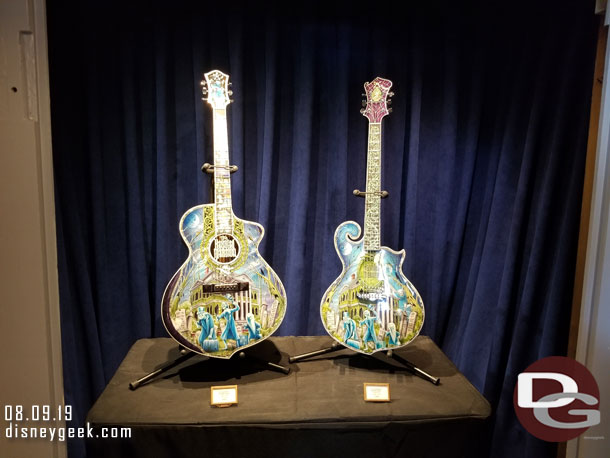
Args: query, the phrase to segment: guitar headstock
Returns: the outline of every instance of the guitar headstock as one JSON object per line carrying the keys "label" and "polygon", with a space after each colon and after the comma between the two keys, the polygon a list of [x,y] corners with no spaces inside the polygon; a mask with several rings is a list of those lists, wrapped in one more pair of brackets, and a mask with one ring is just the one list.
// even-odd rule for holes
{"label": "guitar headstock", "polygon": [[389,90],[392,85],[392,81],[378,77],[377,77],[371,82],[366,82],[364,85],[365,92],[362,96],[366,96],[366,101],[362,100],[365,107],[360,110],[363,115],[372,123],[377,123],[381,122],[382,118],[391,112],[391,108],[387,108],[391,101],[391,97],[395,94]]}
{"label": "guitar headstock", "polygon": [[202,88],[202,92],[204,96],[203,100],[205,100],[215,109],[221,109],[226,107],[233,100],[229,99],[233,92],[229,88],[230,85],[229,80],[229,75],[225,74],[218,70],[214,70],[204,74],[205,80],[201,82]]}

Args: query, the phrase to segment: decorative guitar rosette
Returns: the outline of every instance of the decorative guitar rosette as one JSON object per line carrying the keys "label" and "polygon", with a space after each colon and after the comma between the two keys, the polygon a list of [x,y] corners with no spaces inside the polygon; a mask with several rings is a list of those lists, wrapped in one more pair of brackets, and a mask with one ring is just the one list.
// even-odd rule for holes
{"label": "decorative guitar rosette", "polygon": [[344,222],[337,228],[334,238],[335,248],[344,266],[340,276],[332,283],[323,296],[320,307],[321,318],[326,330],[334,339],[353,350],[367,354],[400,347],[409,343],[420,333],[424,320],[424,305],[419,293],[402,272],[405,250],[396,251],[380,246],[380,200],[388,194],[380,188],[381,162],[381,121],[388,114],[387,99],[394,94],[389,91],[393,83],[389,80],[378,77],[364,85],[367,99],[366,106],[360,111],[369,121],[366,183],[366,192],[354,191],[355,195],[365,195],[364,235],[359,241],[361,229],[357,222],[351,221]]}
{"label": "decorative guitar rosette", "polygon": [[189,248],[189,255],[186,261],[171,279],[163,295],[161,310],[163,322],[169,334],[182,346],[192,351],[216,358],[230,358],[235,352],[264,340],[278,328],[283,319],[286,309],[286,295],[282,282],[258,252],[258,246],[264,235],[263,225],[236,218],[232,210],[226,112],[226,106],[230,103],[229,76],[215,69],[205,74],[203,93],[213,110],[214,154],[214,203],[193,207],[182,216],[179,226],[182,237]]}

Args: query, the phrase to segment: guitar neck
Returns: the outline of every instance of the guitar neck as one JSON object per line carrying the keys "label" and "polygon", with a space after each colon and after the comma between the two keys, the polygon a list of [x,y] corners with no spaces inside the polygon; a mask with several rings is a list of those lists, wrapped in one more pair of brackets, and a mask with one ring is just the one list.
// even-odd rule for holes
{"label": "guitar neck", "polygon": [[380,184],[381,166],[381,122],[369,122],[367,157],[366,182],[364,229],[364,248],[368,251],[375,251],[380,249],[380,212],[381,188]]}
{"label": "guitar neck", "polygon": [[216,108],[213,110],[214,158],[214,183],[216,226],[216,233],[231,233],[233,226],[233,219],[231,195],[231,186],[230,179],[228,143],[226,108]]}

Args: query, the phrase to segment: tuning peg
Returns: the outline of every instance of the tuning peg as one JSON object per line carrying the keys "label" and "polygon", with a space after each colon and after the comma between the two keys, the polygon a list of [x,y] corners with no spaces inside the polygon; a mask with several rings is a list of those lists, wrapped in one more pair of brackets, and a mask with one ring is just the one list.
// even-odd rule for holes
{"label": "tuning peg", "polygon": [[229,99],[230,104],[231,103],[234,103],[234,99]]}
{"label": "tuning peg", "polygon": [[392,107],[388,108],[388,112],[390,113],[394,110],[391,108]]}
{"label": "tuning peg", "polygon": [[395,95],[393,91],[390,91],[388,94],[389,97],[393,97]]}
{"label": "tuning peg", "polygon": [[232,86],[232,84],[234,83],[230,82],[229,81],[228,86]]}
{"label": "tuning peg", "polygon": [[361,115],[362,114],[364,114],[366,110],[363,108],[360,110]]}
{"label": "tuning peg", "polygon": [[206,84],[205,80],[201,80],[203,81],[200,81],[200,85],[203,86],[207,85]]}
{"label": "tuning peg", "polygon": [[229,96],[233,95],[233,91],[231,90],[229,90],[228,93]]}
{"label": "tuning peg", "polygon": [[361,102],[363,107],[365,107],[367,103],[366,100],[362,100]]}
{"label": "tuning peg", "polygon": [[391,105],[392,104],[392,100],[390,99],[388,99],[387,102],[388,105]]}

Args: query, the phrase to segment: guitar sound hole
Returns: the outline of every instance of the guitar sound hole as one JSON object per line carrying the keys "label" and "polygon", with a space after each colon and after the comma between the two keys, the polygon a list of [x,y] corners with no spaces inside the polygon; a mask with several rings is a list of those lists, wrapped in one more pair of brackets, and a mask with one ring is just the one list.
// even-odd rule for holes
{"label": "guitar sound hole", "polygon": [[231,234],[223,234],[215,236],[210,245],[210,256],[217,262],[223,264],[228,264],[234,261],[238,258],[240,250],[240,246],[236,239]]}

